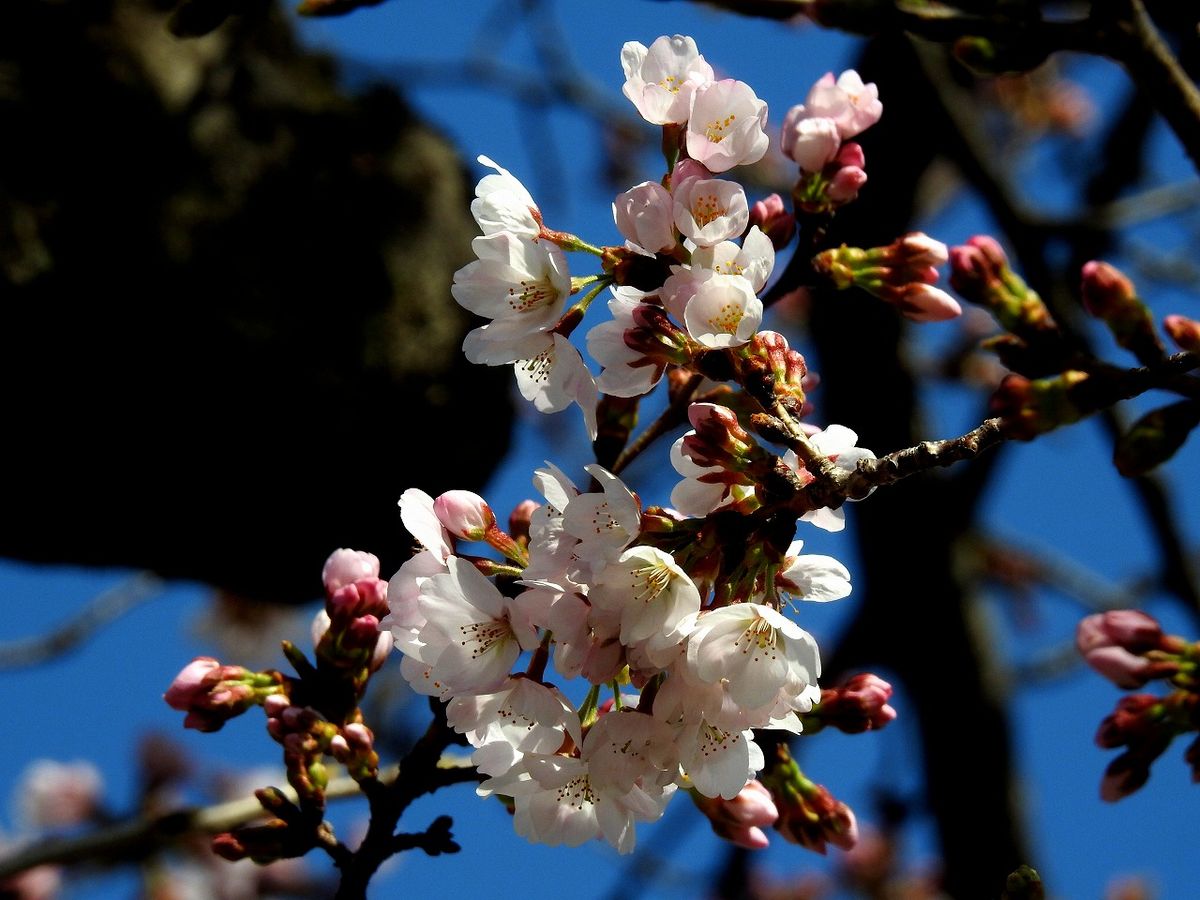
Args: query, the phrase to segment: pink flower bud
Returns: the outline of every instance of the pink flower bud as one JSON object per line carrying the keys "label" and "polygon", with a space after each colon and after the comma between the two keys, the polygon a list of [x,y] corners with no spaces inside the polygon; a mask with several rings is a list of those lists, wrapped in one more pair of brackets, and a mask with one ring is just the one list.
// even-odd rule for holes
{"label": "pink flower bud", "polygon": [[367,615],[382,617],[388,613],[387,596],[388,582],[378,578],[366,578],[340,588],[327,599],[326,610],[332,619],[340,621]]}
{"label": "pink flower bud", "polygon": [[210,683],[215,683],[216,679],[209,680],[210,675],[221,668],[219,661],[210,657],[197,657],[177,675],[164,695],[164,700],[174,709],[186,712],[194,700],[207,694]]}
{"label": "pink flower bud", "polygon": [[1136,299],[1136,291],[1131,281],[1115,267],[1102,261],[1093,260],[1086,263],[1081,269],[1082,285],[1082,295],[1085,307],[1094,316],[1106,318],[1122,307]]}
{"label": "pink flower bud", "polygon": [[841,138],[836,124],[832,119],[807,117],[790,120],[785,120],[782,144],[783,152],[798,164],[804,172],[819,172],[837,156],[841,143]]}
{"label": "pink flower bud", "polygon": [[796,231],[796,221],[794,215],[788,212],[780,195],[775,193],[754,203],[750,212],[750,226],[757,226],[771,241],[775,250],[781,250],[789,245]]}
{"label": "pink flower bud", "polygon": [[380,575],[380,562],[376,556],[366,552],[343,548],[333,552],[325,562],[322,572],[322,578],[327,594],[332,594],[341,587],[364,578],[374,578]]}
{"label": "pink flower bud", "polygon": [[1109,764],[1101,781],[1100,792],[1101,799],[1107,802],[1115,802],[1137,791],[1148,781],[1150,774],[1149,764],[1138,754],[1127,752],[1118,757]]}
{"label": "pink flower bud", "polygon": [[707,179],[712,178],[712,172],[700,163],[691,158],[679,160],[672,172],[670,182],[671,193],[674,194],[683,183],[683,182],[693,178]]}
{"label": "pink flower bud", "polygon": [[860,144],[853,142],[843,144],[834,158],[835,162],[840,166],[861,169],[865,169],[865,154]]}
{"label": "pink flower bud", "polygon": [[1116,646],[1101,646],[1087,651],[1083,654],[1085,662],[1095,671],[1123,689],[1134,689],[1142,687],[1154,676],[1155,670],[1150,661],[1144,657],[1134,654],[1122,647]]}
{"label": "pink flower bud", "polygon": [[1174,314],[1164,317],[1163,324],[1165,329],[1172,339],[1182,350],[1190,352],[1200,352],[1200,322],[1188,318],[1181,315]]}
{"label": "pink flower bud", "polygon": [[862,673],[851,677],[843,687],[823,690],[818,714],[822,724],[833,726],[846,733],[858,733],[868,730],[881,728],[896,718],[897,713],[888,703],[894,691],[890,684],[872,673]]}
{"label": "pink flower bud", "polygon": [[539,507],[538,503],[531,499],[527,499],[515,506],[509,518],[509,531],[514,538],[528,538],[532,515]]}
{"label": "pink flower bud", "polygon": [[944,321],[961,315],[962,309],[958,302],[944,291],[924,282],[916,281],[908,284],[888,298],[900,311],[905,317],[917,322],[927,322]]}
{"label": "pink flower bud", "polygon": [[921,266],[936,267],[948,262],[949,252],[946,245],[921,232],[910,232],[891,245],[896,254],[896,259],[909,266]]}
{"label": "pink flower bud", "polygon": [[1129,745],[1144,743],[1153,736],[1158,727],[1158,723],[1162,716],[1162,699],[1155,695],[1142,693],[1126,695],[1120,699],[1114,711],[1101,722],[1095,737],[1095,743],[1100,747],[1109,749]]}
{"label": "pink flower bud", "polygon": [[1100,647],[1119,646],[1133,653],[1141,653],[1161,647],[1164,635],[1160,625],[1154,618],[1138,610],[1111,610],[1106,612],[1085,617],[1077,626],[1076,645],[1081,655]]}
{"label": "pink flower bud", "polygon": [[867,183],[867,175],[862,168],[851,166],[840,168],[830,181],[826,194],[830,200],[837,204],[848,203],[856,198],[860,189]]}
{"label": "pink flower bud", "polygon": [[472,492],[463,490],[453,490],[441,494],[434,502],[434,512],[442,526],[453,535],[466,540],[481,541],[489,529],[495,526],[496,520],[490,508],[482,497]]}
{"label": "pink flower bud", "polygon": [[720,837],[746,849],[762,849],[769,845],[768,839],[762,828],[774,824],[778,817],[778,811],[767,788],[756,780],[750,780],[733,800],[706,797],[693,791],[693,799],[697,806],[708,818],[713,831]]}

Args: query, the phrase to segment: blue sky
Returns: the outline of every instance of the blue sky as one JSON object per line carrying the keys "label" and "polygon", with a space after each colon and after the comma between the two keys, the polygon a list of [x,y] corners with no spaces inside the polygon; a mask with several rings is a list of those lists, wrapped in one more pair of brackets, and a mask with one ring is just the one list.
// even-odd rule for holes
{"label": "blue sky", "polygon": [[[1177,745],[1167,752],[1146,789],[1117,805],[1101,804],[1096,787],[1110,755],[1091,744],[1095,727],[1120,695],[1098,677],[1080,670],[1052,683],[1013,683],[1012,714],[1031,838],[1053,897],[1099,897],[1115,875],[1146,874],[1164,898],[1193,896],[1200,872],[1191,825],[1196,796]],[[194,655],[215,652],[211,642],[196,634],[207,594],[200,586],[181,584],[96,635],[83,649],[38,668],[0,677],[0,700],[10,712],[9,772],[14,775],[35,757],[94,759],[102,766],[115,809],[133,800],[132,748],[138,735],[151,728],[171,732],[209,770],[274,763],[278,754],[252,715],[216,735],[187,734],[159,698],[175,672]],[[1118,584],[1143,574],[1155,559],[1131,491],[1108,465],[1109,444],[1097,424],[1089,421],[1008,453],[987,498],[986,525],[1024,547],[1045,548]],[[717,70],[747,82],[769,103],[772,128],[823,72],[848,66],[855,45],[843,36],[812,28],[746,20],[680,2],[570,0],[554,4],[569,39],[562,48],[619,104],[621,43],[676,32],[691,34]],[[557,109],[542,123],[486,89],[419,80],[405,86],[420,111],[449,135],[469,160],[482,152],[509,168],[529,186],[551,225],[575,231],[595,243],[615,243],[608,189],[595,182],[604,135],[584,116]],[[562,897],[565,885],[581,900],[619,895],[626,863],[601,844],[573,850],[532,847],[514,835],[505,812],[461,787],[417,804],[406,821],[418,828],[443,811],[454,816],[463,854],[453,859],[406,854],[379,882],[378,896],[398,896],[413,884],[437,884],[444,895],[538,898]],[[460,5],[388,3],[344,18],[303,22],[303,34],[311,43],[384,74],[398,64],[459,60],[479,35]],[[849,738],[823,735],[803,751],[809,773],[866,813],[868,791],[879,780],[911,792],[919,786],[917,738],[906,724],[903,691],[895,700],[902,719],[881,733]],[[43,632],[128,573],[0,564],[0,589],[7,602],[0,640]],[[574,409],[553,420],[523,409],[511,455],[485,495],[499,512],[532,494],[529,472],[547,458],[575,471],[588,459]],[[695,877],[721,859],[704,823],[679,799],[660,826],[639,830],[640,842],[659,849],[661,875],[644,896],[695,896],[704,882]],[[981,597],[977,608],[1007,661],[1028,660],[1070,638],[1081,609],[1062,597],[1038,596],[1038,630],[1021,629],[993,598]],[[1190,484],[1200,453],[1194,441],[1166,468],[1191,547],[1200,544],[1200,496]],[[978,204],[965,199],[939,210],[925,227],[951,244],[988,227]],[[932,437],[952,436],[967,427],[979,403],[959,390],[933,391]],[[778,840],[765,857],[770,872],[797,876],[827,863]],[[823,643],[833,639],[853,608],[852,599],[813,611],[803,622]],[[1181,155],[1165,133],[1156,141],[1153,178],[1166,182],[1191,177]],[[1089,61],[1067,64],[1096,93],[1102,112],[1113,96],[1113,68]],[[842,558],[855,570],[848,536],[807,534],[810,549]],[[538,53],[519,29],[503,46],[503,59],[527,69]],[[1024,189],[1053,203],[1056,186],[1038,184],[1050,165],[1038,150]],[[1148,608],[1172,629],[1188,634],[1192,624],[1163,598],[1152,598]],[[1153,223],[1140,229],[1138,239],[1155,247],[1181,243],[1178,229]],[[665,502],[671,483],[645,468],[639,488],[647,502]],[[918,861],[934,852],[927,823],[917,822],[909,849]],[[953,324],[923,331],[914,350],[928,353],[952,334]],[[73,896],[128,896],[130,881],[108,879],[100,894],[81,886]],[[529,133],[553,135],[556,164],[535,154]],[[1155,310],[1200,315],[1195,299],[1171,292],[1170,305]],[[9,833],[16,827],[9,812],[0,818]],[[488,50],[503,29],[488,30]]]}

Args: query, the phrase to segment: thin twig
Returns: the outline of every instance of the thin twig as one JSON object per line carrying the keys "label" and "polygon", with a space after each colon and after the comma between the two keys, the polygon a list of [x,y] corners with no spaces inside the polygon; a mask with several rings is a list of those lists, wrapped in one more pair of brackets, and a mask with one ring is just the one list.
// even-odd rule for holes
{"label": "thin twig", "polygon": [[[204,807],[192,807],[121,821],[78,836],[40,838],[37,843],[22,847],[0,860],[0,881],[39,865],[68,865],[122,858],[134,858],[169,846],[195,834],[220,834],[265,816],[261,803],[251,796]],[[326,789],[327,799],[338,799],[360,795],[359,785],[348,776],[331,779]],[[280,789],[293,803],[298,800],[295,790],[286,784]],[[389,784],[396,779],[397,769],[393,766],[383,780]]]}
{"label": "thin twig", "polygon": [[89,639],[101,628],[149,600],[161,594],[165,586],[163,580],[149,572],[142,572],[97,595],[83,609],[73,613],[65,623],[46,634],[0,643],[0,670],[20,668],[39,664],[63,654]]}

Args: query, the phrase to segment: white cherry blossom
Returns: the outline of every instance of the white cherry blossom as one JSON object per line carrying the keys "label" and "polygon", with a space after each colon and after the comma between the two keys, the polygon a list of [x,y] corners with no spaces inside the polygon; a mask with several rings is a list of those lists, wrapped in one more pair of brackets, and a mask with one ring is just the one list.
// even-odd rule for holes
{"label": "white cherry blossom", "polygon": [[698,590],[690,578],[675,562],[670,554],[653,547],[635,546],[622,553],[618,560],[601,570],[593,583],[588,596],[593,607],[617,614],[620,622],[620,640],[625,646],[644,642],[651,662],[658,664],[659,653],[681,644],[686,635],[680,633],[680,625],[688,615],[698,612],[701,600]]}
{"label": "white cherry blossom", "polygon": [[747,781],[763,768],[765,761],[762,749],[754,742],[752,730],[725,730],[705,720],[686,726],[678,738],[683,769],[699,792],[705,796],[732,799],[740,793]]}
{"label": "white cherry blossom", "polygon": [[634,248],[650,255],[672,249],[677,242],[674,226],[674,213],[672,196],[660,183],[647,181],[637,185],[618,195],[612,206],[615,223],[618,229]]}
{"label": "white cherry blossom", "polygon": [[[854,471],[860,460],[877,458],[869,449],[856,447],[857,433],[847,427],[835,424],[810,436],[809,440],[821,454],[829,458],[837,467],[847,471]],[[824,507],[804,513],[801,519],[827,531],[838,532],[845,528],[845,514],[843,510]],[[781,459],[795,471],[800,471],[800,464],[794,452],[788,449]]]}
{"label": "white cherry blossom", "polygon": [[653,124],[680,124],[687,121],[694,90],[699,86],[711,82],[715,76],[712,68],[699,53],[695,41],[690,36],[660,36],[648,48],[638,42],[626,42],[622,48],[621,61],[626,80],[622,89],[624,94],[635,106],[644,119]]}
{"label": "white cherry blossom", "polygon": [[763,304],[756,296],[750,281],[739,275],[725,275],[715,272],[697,281],[694,293],[688,302],[684,314],[684,323],[690,336],[699,343],[707,347],[717,349],[739,346],[748,342],[757,331],[763,317]]}
{"label": "white cherry blossom", "polygon": [[565,738],[569,736],[577,747],[582,741],[578,713],[570,702],[557,688],[523,677],[509,677],[496,693],[456,697],[447,705],[447,723],[464,735],[476,750],[472,758],[483,774],[498,775],[508,771],[527,753],[552,754],[559,750]]}
{"label": "white cherry blossom", "polygon": [[677,484],[672,491],[670,500],[673,507],[685,516],[702,517],[724,506],[738,501],[754,493],[754,487],[732,484],[720,477],[724,472],[719,466],[702,466],[693,461],[685,452],[684,445],[686,438],[697,433],[693,430],[676,440],[670,451],[670,460],[677,473],[684,477],[684,481]]}
{"label": "white cherry blossom", "polygon": [[760,604],[738,603],[704,613],[697,620],[696,629],[689,637],[687,659],[689,668],[699,680],[712,684],[724,680],[727,684],[730,697],[739,705],[746,708],[759,708],[780,699],[788,699],[799,694],[820,676],[820,663],[816,642],[808,633],[774,609]]}
{"label": "white cherry blossom", "polygon": [[403,493],[398,503],[402,522],[411,535],[427,550],[443,563],[454,552],[449,535],[434,512],[434,499],[425,492],[416,488],[410,488]]}
{"label": "white cherry blossom", "polygon": [[674,731],[659,719],[635,710],[612,710],[599,718],[584,738],[581,757],[587,764],[591,783],[600,788],[624,792],[639,784],[664,784],[673,782],[677,777],[679,763]]}
{"label": "white cherry blossom", "polygon": [[379,625],[391,631],[395,647],[407,655],[420,657],[424,645],[420,638],[421,632],[427,621],[419,606],[420,588],[426,578],[448,571],[445,561],[432,551],[425,550],[413,556],[402,565],[389,582],[387,596],[389,611]]}
{"label": "white cherry blossom", "polygon": [[584,468],[601,485],[602,493],[582,493],[569,501],[564,512],[564,527],[566,532],[578,540],[574,553],[584,572],[591,574],[617,559],[638,534],[641,518],[641,505],[637,498],[619,478],[597,464],[590,464]]}
{"label": "white cherry blossom", "polygon": [[790,545],[784,560],[784,568],[779,571],[776,577],[776,585],[783,593],[802,600],[824,602],[842,599],[851,593],[850,574],[843,564],[828,555],[800,554],[804,542],[799,540]]}
{"label": "white cherry blossom", "polygon": [[470,311],[487,318],[513,323],[516,334],[548,329],[560,317],[565,298],[570,295],[571,283],[565,254],[556,245],[543,241],[533,241],[505,231],[474,238],[472,248],[478,258],[455,272],[451,293],[457,302]]}
{"label": "white cherry blossom", "polygon": [[769,140],[764,130],[767,118],[767,104],[756,96],[748,84],[731,79],[723,79],[699,87],[694,91],[686,136],[686,144],[689,156],[713,172],[723,172],[735,166],[757,162],[765,155]]}
{"label": "white cherry blossom", "polygon": [[419,637],[426,646],[421,653],[421,662],[432,667],[431,678],[445,685],[452,694],[493,690],[503,683],[522,649],[531,649],[538,644],[537,630],[519,614],[514,614],[513,604],[469,562],[459,557],[447,559],[447,573],[431,576],[421,583],[418,605],[426,620]]}
{"label": "white cherry blossom", "polygon": [[750,228],[740,246],[732,241],[725,241],[710,247],[698,247],[693,251],[691,262],[693,269],[711,270],[719,274],[744,276],[749,282],[755,294],[763,289],[774,267],[775,251],[770,239],[755,225]]}
{"label": "white cherry blossom", "polygon": [[749,209],[744,189],[735,182],[724,179],[702,178],[687,178],[674,187],[674,223],[681,233],[699,246],[711,246],[742,234],[749,223]]}
{"label": "white cherry blossom", "polygon": [[804,105],[807,115],[816,118],[831,118],[836,124],[840,135],[843,140],[856,136],[877,122],[881,118],[883,106],[878,97],[878,89],[874,83],[865,84],[855,70],[846,70],[835,80],[832,73],[828,73],[816,82],[806,98]]}
{"label": "white cherry blossom", "polygon": [[483,234],[490,235],[499,232],[508,232],[530,238],[536,237],[540,232],[540,227],[533,214],[539,208],[525,187],[508,171],[487,157],[482,155],[477,158],[480,164],[496,170],[496,174],[485,175],[476,186],[476,198],[471,205],[471,211]]}

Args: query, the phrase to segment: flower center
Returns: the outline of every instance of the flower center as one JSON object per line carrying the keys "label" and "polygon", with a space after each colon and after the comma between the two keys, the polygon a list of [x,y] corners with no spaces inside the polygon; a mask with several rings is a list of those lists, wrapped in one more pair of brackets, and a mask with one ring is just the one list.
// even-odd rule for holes
{"label": "flower center", "polygon": [[523,313],[537,308],[552,305],[558,298],[558,293],[547,279],[532,281],[520,281],[519,284],[508,289],[508,304],[515,313]]}
{"label": "flower center", "polygon": [[725,132],[732,124],[736,118],[736,114],[731,113],[723,119],[710,121],[705,128],[705,134],[708,140],[714,143],[719,143],[727,136]]}
{"label": "flower center", "polygon": [[723,207],[715,194],[698,196],[693,199],[691,210],[693,218],[699,227],[703,227],[720,217],[727,214],[727,209]]}

